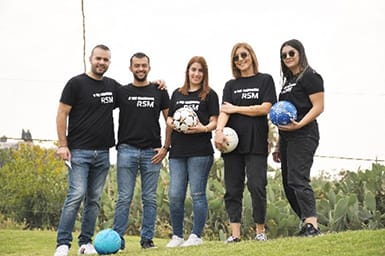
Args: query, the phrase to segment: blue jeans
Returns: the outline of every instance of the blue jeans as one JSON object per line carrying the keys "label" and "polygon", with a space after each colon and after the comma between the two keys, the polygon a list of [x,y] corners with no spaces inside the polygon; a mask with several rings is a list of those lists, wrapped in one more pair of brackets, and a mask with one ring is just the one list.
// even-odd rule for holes
{"label": "blue jeans", "polygon": [[[137,174],[140,169],[141,177],[141,184],[143,211],[141,234],[141,242],[152,239],[154,236],[154,232],[157,210],[157,187],[161,164],[155,164],[151,163],[151,158],[156,154],[155,150],[151,148],[147,149],[141,149],[125,144],[118,145],[117,168],[118,194],[118,200],[116,205],[113,229],[118,232],[122,239],[128,226],[129,218],[129,211],[134,192]],[[122,248],[124,248],[124,240],[122,240]]]}
{"label": "blue jeans", "polygon": [[190,191],[193,203],[193,226],[192,233],[201,238],[208,213],[208,204],[206,194],[206,190],[209,172],[213,163],[213,155],[203,156],[177,158],[170,158],[169,162],[170,174],[169,196],[171,221],[173,229],[173,234],[183,238],[184,209],[187,187],[188,183],[190,183]]}
{"label": "blue jeans", "polygon": [[73,238],[72,233],[77,216],[78,211],[83,200],[83,208],[81,220],[81,232],[78,238],[78,242],[79,246],[91,242],[95,229],[96,220],[98,216],[100,208],[100,201],[107,175],[110,167],[109,154],[109,150],[76,150],[71,150],[71,161],[72,169],[68,168],[68,192],[64,203],[58,228],[57,241],[57,246],[65,244],[70,246]]}

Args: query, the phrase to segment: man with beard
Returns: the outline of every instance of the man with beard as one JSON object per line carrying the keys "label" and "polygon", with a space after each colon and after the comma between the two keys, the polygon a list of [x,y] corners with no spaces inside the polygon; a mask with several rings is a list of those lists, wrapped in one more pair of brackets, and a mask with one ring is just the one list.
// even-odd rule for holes
{"label": "man with beard", "polygon": [[66,163],[68,170],[68,191],[62,211],[57,234],[57,246],[54,256],[68,256],[72,240],[72,233],[80,205],[84,199],[80,235],[78,236],[79,254],[97,254],[92,244],[92,238],[95,228],[96,220],[99,213],[101,196],[110,165],[109,156],[109,148],[115,145],[113,121],[113,110],[115,106],[116,94],[120,84],[114,80],[103,75],[109,69],[111,54],[109,48],[104,45],[97,45],[93,49],[89,58],[91,66],[90,71],[76,76],[70,79],[62,91],[56,119],[58,139],[59,143],[57,153]]}
{"label": "man with beard", "polygon": [[161,130],[159,120],[161,111],[166,124],[169,105],[169,96],[166,90],[158,90],[156,85],[147,81],[147,76],[151,68],[149,58],[145,53],[138,52],[133,55],[130,60],[130,69],[134,78],[133,82],[125,86],[119,87],[117,102],[119,109],[119,122],[117,152],[118,150],[117,162],[118,200],[116,205],[113,229],[120,234],[122,240],[121,249],[125,248],[124,234],[128,226],[128,222],[130,207],[134,192],[137,174],[140,170],[143,211],[140,245],[144,249],[155,247],[153,241],[157,208],[157,185],[162,161],[167,154],[170,144],[170,140],[171,128],[166,128],[164,143],[162,147]]}

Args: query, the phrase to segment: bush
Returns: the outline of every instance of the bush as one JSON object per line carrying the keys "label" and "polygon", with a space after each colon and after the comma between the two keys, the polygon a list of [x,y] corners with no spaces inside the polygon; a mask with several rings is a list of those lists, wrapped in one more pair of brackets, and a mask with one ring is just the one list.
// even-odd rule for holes
{"label": "bush", "polygon": [[0,211],[6,218],[10,218],[20,223],[25,223],[25,227],[30,229],[39,228],[51,228],[55,225],[56,226],[60,217],[60,212],[66,191],[66,169],[61,161],[57,158],[53,149],[44,149],[36,145],[24,144],[19,144],[18,149],[10,149],[9,152],[12,161],[8,161],[0,168],[0,193],[2,196],[0,203]]}
{"label": "bush", "polygon": [[[67,191],[67,170],[62,161],[57,158],[53,149],[44,149],[34,145],[20,144],[18,149],[0,150],[0,226],[11,226],[19,228],[40,229],[56,229],[59,221],[61,210]],[[353,172],[347,171],[341,172],[339,180],[333,180],[325,174],[312,179],[312,184],[316,197],[319,223],[323,232],[328,232],[363,229],[377,229],[385,227],[385,166],[373,164],[372,169],[363,171]],[[280,170],[269,169],[267,192],[267,231],[270,238],[290,236],[298,231],[299,220],[291,209],[283,192],[281,175]],[[230,233],[228,218],[224,205],[223,197],[225,192],[223,162],[220,158],[215,161],[210,173],[207,189],[207,195],[209,206],[209,212],[204,233],[205,239],[216,240],[224,240]],[[166,159],[160,173],[157,196],[158,210],[155,237],[166,238],[172,236],[172,228],[170,222],[168,191],[169,182],[168,163]],[[98,230],[112,227],[117,196],[116,167],[111,165],[102,197],[101,208],[97,225]],[[140,177],[138,177],[131,207],[127,234],[139,236],[142,217],[142,211]],[[241,233],[244,238],[254,238],[254,225],[252,217],[250,195],[245,187],[242,227]],[[192,227],[192,202],[188,190],[185,205],[185,233],[190,234]],[[75,228],[77,231],[80,226],[80,210]]]}

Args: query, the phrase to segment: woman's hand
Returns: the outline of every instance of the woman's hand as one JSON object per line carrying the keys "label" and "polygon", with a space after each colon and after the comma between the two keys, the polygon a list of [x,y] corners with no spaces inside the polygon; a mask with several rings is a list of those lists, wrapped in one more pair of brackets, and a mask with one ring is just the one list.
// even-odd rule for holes
{"label": "woman's hand", "polygon": [[302,127],[299,122],[298,122],[293,119],[291,119],[291,122],[289,124],[285,125],[278,125],[278,129],[284,131],[292,131],[300,129]]}
{"label": "woman's hand", "polygon": [[155,148],[156,154],[152,157],[151,161],[153,164],[157,164],[159,163],[164,159],[168,152],[166,148],[162,147],[158,148]]}
{"label": "woman's hand", "polygon": [[219,129],[215,131],[214,142],[216,148],[221,152],[225,150],[227,146],[227,139],[224,135],[223,132],[224,131]]}
{"label": "woman's hand", "polygon": [[280,152],[279,151],[275,151],[272,153],[273,159],[273,161],[277,163],[280,163],[281,162],[280,157]]}
{"label": "woman's hand", "polygon": [[236,113],[236,107],[238,107],[228,102],[224,102],[221,106],[221,112],[223,112],[227,114],[231,114]]}
{"label": "woman's hand", "polygon": [[207,126],[203,125],[198,119],[198,124],[196,126],[190,127],[183,133],[190,134],[200,133],[204,133],[208,132],[208,130]]}

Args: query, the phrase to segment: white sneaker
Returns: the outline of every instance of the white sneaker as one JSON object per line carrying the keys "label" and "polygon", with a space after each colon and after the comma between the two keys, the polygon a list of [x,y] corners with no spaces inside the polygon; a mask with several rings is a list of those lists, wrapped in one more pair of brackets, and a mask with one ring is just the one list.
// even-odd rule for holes
{"label": "white sneaker", "polygon": [[255,240],[260,241],[267,241],[267,237],[266,237],[265,233],[260,233],[256,234]]}
{"label": "white sneaker", "polygon": [[231,243],[237,243],[241,241],[241,239],[237,237],[235,237],[231,235],[229,238],[228,236],[228,238],[224,243],[228,244]]}
{"label": "white sneaker", "polygon": [[184,243],[184,239],[179,237],[175,235],[173,235],[171,240],[170,240],[166,246],[166,247],[171,248],[180,246]]}
{"label": "white sneaker", "polygon": [[54,256],[68,256],[69,252],[69,246],[67,245],[61,245],[57,247],[55,251]]}
{"label": "white sneaker", "polygon": [[81,245],[78,251],[78,255],[86,254],[85,255],[97,254],[97,252],[94,247],[91,243],[89,243]]}
{"label": "white sneaker", "polygon": [[188,239],[188,240],[185,241],[181,246],[185,247],[188,246],[195,246],[203,244],[203,242],[202,238],[200,238],[196,235],[195,234],[191,234]]}

